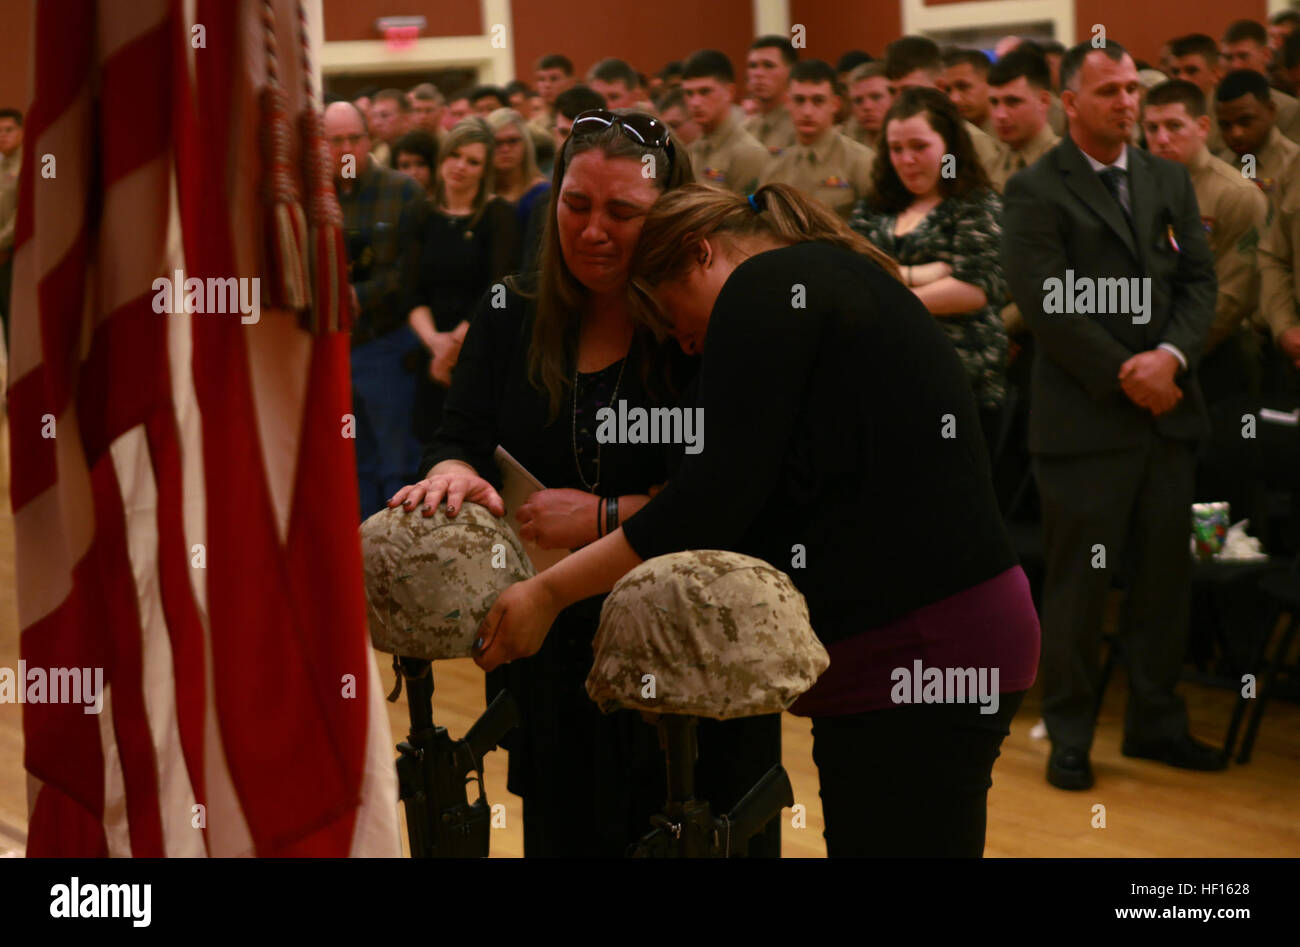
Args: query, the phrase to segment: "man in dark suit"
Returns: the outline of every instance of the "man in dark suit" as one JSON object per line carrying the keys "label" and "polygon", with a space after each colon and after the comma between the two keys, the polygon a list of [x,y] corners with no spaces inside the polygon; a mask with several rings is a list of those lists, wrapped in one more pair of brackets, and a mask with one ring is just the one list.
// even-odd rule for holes
{"label": "man in dark suit", "polygon": [[1133,60],[1118,43],[1071,48],[1061,63],[1062,103],[1069,118],[1069,136],[1034,165],[1012,177],[1006,186],[1002,255],[1009,287],[1037,341],[1032,377],[1029,442],[1042,503],[1047,561],[1042,612],[1043,713],[1053,745],[1047,780],[1062,789],[1089,789],[1093,781],[1089,760],[1099,679],[1099,654],[1106,599],[1115,570],[1126,560],[1129,591],[1119,629],[1131,688],[1124,728],[1123,753],[1200,771],[1223,768],[1222,753],[1191,739],[1184,702],[1175,693],[1185,648],[1190,592],[1189,528],[1196,442],[1209,428],[1195,372],[1216,300],[1216,277],[1192,185],[1185,168],[1127,145],[1139,109],[1139,82]]}

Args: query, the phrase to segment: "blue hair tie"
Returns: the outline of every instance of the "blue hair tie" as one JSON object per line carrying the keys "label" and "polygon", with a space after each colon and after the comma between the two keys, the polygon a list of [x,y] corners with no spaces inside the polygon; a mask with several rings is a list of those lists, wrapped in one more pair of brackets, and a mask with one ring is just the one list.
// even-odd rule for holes
{"label": "blue hair tie", "polygon": [[752,209],[757,213],[761,211],[761,209],[755,198],[755,194],[751,193],[748,197],[748,201]]}

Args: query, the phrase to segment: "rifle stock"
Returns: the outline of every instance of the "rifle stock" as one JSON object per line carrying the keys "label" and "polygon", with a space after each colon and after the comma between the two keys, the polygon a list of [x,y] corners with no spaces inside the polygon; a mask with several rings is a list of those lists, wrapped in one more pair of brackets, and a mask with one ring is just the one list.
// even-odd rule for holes
{"label": "rifle stock", "polygon": [[727,818],[731,830],[729,850],[723,853],[727,856],[746,845],[750,838],[762,830],[784,808],[794,805],[792,788],[787,772],[780,764],[773,766],[736,805]]}
{"label": "rifle stock", "polygon": [[497,747],[502,739],[511,729],[519,724],[519,712],[516,704],[508,691],[500,691],[494,699],[466,733],[461,742],[467,747],[472,754],[474,760],[480,763],[485,755]]}

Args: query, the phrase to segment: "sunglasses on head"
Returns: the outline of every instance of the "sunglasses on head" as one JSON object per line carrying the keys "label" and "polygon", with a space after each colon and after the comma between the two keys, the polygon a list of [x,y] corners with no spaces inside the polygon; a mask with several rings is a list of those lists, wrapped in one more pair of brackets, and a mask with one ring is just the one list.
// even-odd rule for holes
{"label": "sunglasses on head", "polygon": [[675,157],[675,147],[667,125],[644,112],[632,112],[620,114],[604,109],[592,109],[580,113],[573,121],[569,136],[570,140],[587,137],[603,132],[611,126],[617,126],[624,135],[643,147],[650,149],[663,149],[669,162],[669,172]]}

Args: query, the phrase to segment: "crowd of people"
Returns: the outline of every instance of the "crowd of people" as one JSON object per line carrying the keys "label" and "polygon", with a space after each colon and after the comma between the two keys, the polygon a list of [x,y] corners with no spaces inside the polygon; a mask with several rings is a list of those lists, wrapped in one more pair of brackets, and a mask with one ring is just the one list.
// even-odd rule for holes
{"label": "crowd of people", "polygon": [[[1187,528],[1208,407],[1235,397],[1298,392],[1300,329],[1295,272],[1300,253],[1300,13],[1280,13],[1267,25],[1238,20],[1218,39],[1199,33],[1171,38],[1151,65],[1113,41],[1065,46],[1007,36],[990,55],[912,35],[829,62],[805,58],[781,35],[755,39],[740,76],[724,52],[704,48],[648,77],[621,59],[599,60],[581,81],[565,55],[542,56],[530,85],[370,90],[349,100],[327,92],[324,118],[348,249],[353,310],[352,373],[361,518],[389,509],[453,515],[467,501],[503,514],[492,450],[501,444],[547,486],[517,511],[525,540],[578,552],[498,600],[476,649],[491,691],[510,689],[523,721],[508,739],[511,790],[524,798],[525,854],[621,854],[661,803],[663,762],[653,731],[630,712],[601,715],[583,693],[602,594],[641,560],[679,549],[737,549],[789,570],[832,657],[830,669],[792,709],[811,717],[831,854],[981,854],[992,764],[1022,696],[1039,676],[1051,749],[1046,780],[1062,790],[1088,789],[1103,619],[1114,570],[1096,567],[1098,543],[1126,567],[1127,603],[1120,630],[1131,683],[1123,753],[1197,771],[1223,769],[1223,753],[1192,738],[1177,684],[1186,646],[1191,575]],[[781,757],[778,717],[701,723],[698,789],[722,812]],[[923,656],[930,663],[1001,668],[1002,709],[988,717],[972,706],[898,707],[889,670]],[[619,402],[642,407],[697,404],[706,409],[709,448],[696,458],[671,445],[613,442],[598,436],[597,413]],[[1031,467],[1041,509],[1045,573],[1036,596],[1004,528],[999,464]],[[1136,285],[1124,312],[1052,307],[1046,288],[1074,278]],[[10,171],[21,115],[0,110],[0,267],[12,229]],[[754,855],[780,854],[776,823],[749,845]],[[861,540],[883,533],[898,545],[889,555]],[[808,547],[809,565],[791,565],[789,549]]]}
{"label": "crowd of people", "polygon": [[[1271,26],[1240,20],[1218,40],[1200,33],[1171,39],[1152,66],[1113,41],[1072,47],[1008,37],[990,55],[905,35],[874,57],[854,50],[834,64],[803,58],[779,35],[752,42],[741,97],[734,64],[719,50],[699,50],[648,78],[620,59],[598,61],[581,83],[564,55],[542,57],[533,90],[519,82],[443,96],[427,85],[329,104],[326,119],[336,159],[365,157],[369,127],[401,158],[417,124],[437,148],[418,223],[382,194],[418,191],[370,153],[368,178],[338,182],[348,230],[393,237],[358,283],[406,280],[385,323],[404,336],[386,357],[415,355],[441,396],[366,404],[358,390],[358,411],[424,412],[422,460],[383,442],[363,484],[362,515],[388,506],[430,515],[475,501],[503,513],[491,451],[501,443],[547,485],[517,512],[525,539],[577,553],[499,599],[477,648],[491,690],[510,689],[524,721],[510,739],[510,789],[525,798],[525,853],[620,853],[655,808],[662,766],[652,733],[629,713],[600,716],[582,692],[602,593],[641,560],[680,548],[737,549],[789,569],[832,656],[831,669],[793,709],[812,717],[830,853],[981,852],[990,770],[1015,709],[1037,673],[1051,745],[1046,780],[1067,791],[1089,788],[1103,618],[1115,570],[1095,567],[1098,542],[1124,567],[1127,603],[1119,629],[1131,685],[1122,752],[1192,770],[1223,769],[1223,752],[1193,738],[1177,683],[1186,648],[1191,588],[1188,524],[1208,406],[1233,397],[1296,391],[1300,336],[1294,273],[1298,253],[1294,79],[1300,77],[1300,15],[1280,14]],[[1001,714],[899,708],[880,686],[902,657],[947,653],[953,662],[1003,668]],[[700,790],[725,808],[781,756],[776,718],[711,723],[701,731]],[[633,405],[706,405],[711,447],[701,458],[597,438],[596,413],[622,399]],[[1045,573],[1034,596],[1004,529],[998,468],[1018,457],[1038,487]],[[1071,319],[1048,302],[1046,286],[1078,276],[1150,286],[1121,313]],[[881,557],[856,540],[884,529],[916,554]],[[951,419],[960,453],[934,446],[925,412]],[[785,281],[825,295],[791,322]],[[813,538],[826,560],[791,568],[786,551]],[[861,519],[884,495],[898,507],[884,526]],[[779,830],[753,840],[750,854],[777,854]],[[862,815],[890,805],[895,832]],[[884,786],[867,771],[883,763],[892,775]]]}
{"label": "crowd of people", "polygon": [[[425,81],[410,90],[372,89],[348,102],[326,95],[336,162],[351,153],[364,168],[355,182],[337,179],[354,253],[362,324],[399,331],[389,354],[419,378],[357,406],[364,426],[362,514],[374,513],[409,474],[414,442],[433,431],[473,304],[506,275],[536,269],[556,156],[575,117],[591,108],[635,109],[658,117],[691,157],[696,181],[747,194],[766,183],[787,183],[823,203],[903,264],[903,277],[943,326],[960,352],[978,401],[990,450],[1001,429],[1009,372],[1027,374],[1032,337],[1004,280],[999,247],[1002,195],[1009,179],[1057,145],[1066,129],[1059,73],[1064,46],[1007,37],[991,57],[978,49],[941,49],[927,37],[907,36],[892,42],[878,59],[862,51],[846,52],[836,64],[804,59],[783,36],[756,39],[746,57],[743,98],[734,65],[721,51],[703,49],[649,77],[621,59],[602,59],[580,82],[568,57],[553,53],[537,62],[533,87],[517,80],[503,87],[483,85],[447,94]],[[1294,213],[1282,197],[1292,159],[1300,147],[1300,107],[1288,93],[1300,71],[1300,38],[1294,38],[1297,14],[1282,13],[1269,26],[1246,20],[1232,24],[1219,40],[1200,33],[1174,38],[1162,47],[1159,64],[1137,63],[1141,112],[1129,143],[1188,168],[1213,250],[1220,291],[1200,377],[1210,399],[1295,384],[1288,368],[1300,360],[1300,324],[1281,282],[1291,279]],[[421,194],[406,222],[396,200],[375,201],[376,193],[403,191],[390,170],[414,177]],[[372,341],[363,327],[356,344]]]}

